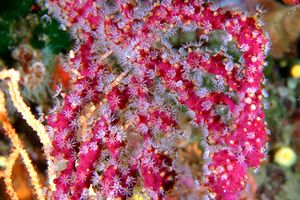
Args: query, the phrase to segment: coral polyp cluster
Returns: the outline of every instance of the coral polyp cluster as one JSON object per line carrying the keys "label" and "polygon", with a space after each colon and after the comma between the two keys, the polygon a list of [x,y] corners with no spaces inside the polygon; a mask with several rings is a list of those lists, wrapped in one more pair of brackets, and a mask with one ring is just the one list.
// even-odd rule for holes
{"label": "coral polyp cluster", "polygon": [[[236,199],[246,185],[248,167],[258,168],[265,155],[264,149],[267,141],[267,133],[262,105],[264,77],[262,73],[268,41],[260,26],[258,16],[249,16],[244,12],[224,10],[212,3],[198,0],[129,1],[125,0],[107,1],[93,1],[89,0],[65,1],[50,0],[48,6],[55,17],[59,19],[63,27],[70,28],[76,43],[69,60],[65,67],[73,76],[72,90],[64,96],[62,104],[55,107],[48,118],[48,130],[51,136],[53,161],[57,169],[55,199],[67,198],[76,199],[83,198],[94,194],[110,199],[131,197],[135,186],[142,186],[152,199],[164,199],[166,194],[175,187],[179,177],[184,175],[176,157],[176,141],[185,137],[178,123],[177,115],[184,107],[191,116],[193,125],[200,127],[203,138],[204,158],[202,186],[209,187],[205,199]],[[193,35],[186,43],[174,45],[173,39],[178,33],[182,36]],[[214,38],[219,41],[216,46]]]}

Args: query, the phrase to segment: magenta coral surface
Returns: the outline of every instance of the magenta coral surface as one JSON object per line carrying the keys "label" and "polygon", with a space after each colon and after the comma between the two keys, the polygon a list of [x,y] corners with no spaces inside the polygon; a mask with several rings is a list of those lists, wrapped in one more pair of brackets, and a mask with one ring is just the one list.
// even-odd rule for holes
{"label": "magenta coral surface", "polygon": [[[62,105],[58,106],[48,118],[49,129],[52,137],[54,163],[66,163],[57,171],[55,199],[79,199],[86,196],[91,185],[99,196],[112,199],[125,199],[132,196],[134,187],[139,183],[153,199],[164,199],[166,193],[172,190],[181,174],[176,157],[174,139],[183,136],[177,117],[180,106],[184,106],[192,117],[194,125],[201,128],[203,137],[204,159],[202,186],[209,188],[205,197],[209,199],[237,199],[240,191],[245,188],[248,168],[258,168],[265,155],[264,150],[267,139],[267,132],[261,102],[263,97],[262,84],[264,77],[262,72],[266,53],[269,44],[256,16],[252,17],[242,12],[225,10],[211,3],[199,0],[135,1],[118,0],[114,1],[98,1],[84,0],[67,1],[49,0],[48,5],[54,16],[58,18],[64,27],[70,29],[76,42],[74,49],[75,56],[71,55],[66,67],[74,76],[72,91],[64,96]],[[176,48],[170,39],[179,32],[195,34],[196,39]],[[211,39],[217,32],[221,43],[219,48],[208,48]],[[230,54],[229,45],[233,46],[238,56],[238,60]]]}

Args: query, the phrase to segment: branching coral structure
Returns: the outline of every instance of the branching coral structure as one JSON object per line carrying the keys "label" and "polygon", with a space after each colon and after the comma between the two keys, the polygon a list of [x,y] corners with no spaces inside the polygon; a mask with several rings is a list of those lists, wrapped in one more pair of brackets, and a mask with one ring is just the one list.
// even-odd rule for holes
{"label": "branching coral structure", "polygon": [[[172,189],[180,172],[178,172],[172,147],[175,139],[183,135],[177,122],[175,114],[183,104],[193,118],[193,124],[202,128],[205,166],[202,183],[210,188],[211,194],[206,198],[235,199],[246,184],[246,172],[249,167],[258,167],[264,157],[264,148],[267,141],[267,134],[261,102],[263,94],[261,84],[264,80],[262,71],[266,52],[269,46],[268,41],[260,26],[260,21],[257,16],[251,17],[241,12],[224,10],[211,3],[200,1],[164,1],[160,2],[144,1],[59,1],[51,0],[49,6],[53,13],[65,26],[70,28],[77,43],[67,68],[78,76],[73,89],[64,99],[63,105],[54,113],[50,115],[48,120],[52,131],[53,155],[59,163],[62,159],[67,163],[55,181],[57,189],[56,196],[70,195],[76,199],[83,195],[82,188],[88,188],[98,161],[103,165],[103,155],[109,155],[108,161],[100,171],[100,194],[108,198],[125,198],[131,196],[133,187],[139,180],[152,198],[162,199],[167,191]],[[85,111],[85,107],[92,103],[97,117],[89,121],[89,129],[83,136],[78,120]],[[196,33],[196,41],[189,42],[179,47],[175,47],[170,40],[179,31]],[[220,47],[212,50],[207,47],[212,34],[221,30],[222,43]],[[135,149],[130,149],[129,133],[141,136],[140,144],[135,144]],[[119,68],[112,67],[108,59],[102,59],[106,53],[117,60]],[[127,74],[117,85],[111,86],[112,81],[117,77],[120,71]],[[228,45],[233,45],[240,57],[236,60],[229,52]],[[130,123],[130,133],[122,128],[122,125]],[[105,103],[98,108],[100,99],[106,99]]]}
{"label": "branching coral structure", "polygon": [[[32,185],[35,193],[38,199],[45,199],[45,195],[43,193],[38,174],[35,169],[29,156],[27,151],[24,149],[23,145],[16,132],[9,121],[7,112],[5,106],[5,100],[4,95],[2,91],[0,91],[0,117],[1,123],[6,134],[12,142],[14,150],[10,155],[8,166],[5,172],[5,181],[7,188],[8,193],[12,199],[18,199],[17,195],[14,191],[11,178],[12,169],[18,156],[20,155],[30,176]],[[0,73],[0,80],[8,79],[9,93],[14,105],[18,111],[32,128],[36,131],[43,145],[45,150],[45,154],[49,165],[50,163],[50,155],[49,151],[51,145],[50,140],[44,126],[37,120],[35,118],[32,114],[29,107],[24,103],[20,94],[18,83],[20,79],[20,75],[17,71],[13,70],[2,70]],[[54,188],[53,184],[49,183],[49,188]],[[49,177],[52,183],[51,176],[54,174],[50,172]]]}
{"label": "branching coral structure", "polygon": [[[47,130],[51,143],[49,167],[55,173],[54,180],[55,188],[51,196],[55,199],[85,199],[89,198],[124,199],[132,197],[135,187],[143,188],[151,199],[164,199],[173,189],[180,190],[179,178],[184,175],[184,170],[177,157],[176,148],[177,141],[188,138],[178,123],[178,113],[185,111],[192,117],[191,125],[201,128],[203,152],[203,176],[200,181],[195,177],[195,191],[200,186],[207,189],[206,194],[198,199],[237,199],[241,190],[246,186],[248,168],[258,168],[265,157],[265,147],[268,139],[262,104],[264,76],[262,71],[269,45],[266,35],[262,30],[259,16],[250,16],[240,11],[225,10],[210,2],[198,0],[182,0],[142,1],[120,0],[110,1],[74,0],[49,0],[47,6],[55,17],[62,23],[62,27],[70,29],[76,43],[64,68],[72,75],[72,90],[68,93],[57,97],[63,100],[55,105],[47,118]],[[180,44],[173,43],[173,37],[180,35],[192,35],[192,39]],[[219,42],[217,46],[213,41],[215,36]]]}

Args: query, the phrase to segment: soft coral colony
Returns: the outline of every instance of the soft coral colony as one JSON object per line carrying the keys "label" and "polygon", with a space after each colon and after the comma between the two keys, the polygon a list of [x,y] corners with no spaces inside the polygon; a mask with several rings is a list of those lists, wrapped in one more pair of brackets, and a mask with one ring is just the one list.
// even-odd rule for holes
{"label": "soft coral colony", "polygon": [[[132,196],[135,187],[143,187],[151,199],[165,199],[168,192],[181,187],[178,183],[179,178],[184,175],[176,154],[176,142],[185,136],[179,125],[177,115],[183,106],[191,116],[193,125],[201,128],[203,152],[203,177],[200,181],[200,186],[208,189],[203,199],[237,199],[239,194],[246,186],[248,168],[258,168],[265,156],[265,147],[267,140],[267,133],[262,105],[264,76],[262,72],[266,52],[269,46],[268,41],[260,26],[260,19],[239,11],[227,11],[210,2],[198,0],[185,0],[141,1],[123,0],[107,1],[77,0],[73,1],[49,0],[48,7],[55,17],[61,22],[63,27],[70,29],[76,42],[74,49],[70,53],[70,58],[65,67],[73,76],[72,90],[63,97],[63,102],[54,108],[48,118],[48,131],[52,144],[51,155],[56,176],[54,180],[55,189],[52,195],[54,199],[80,199],[95,195],[99,198],[112,199],[126,199]],[[175,34],[192,32],[196,35],[193,41],[177,46],[172,43],[172,38]],[[211,39],[217,32],[222,44],[215,48],[211,48]],[[238,58],[230,51],[232,46]]]}

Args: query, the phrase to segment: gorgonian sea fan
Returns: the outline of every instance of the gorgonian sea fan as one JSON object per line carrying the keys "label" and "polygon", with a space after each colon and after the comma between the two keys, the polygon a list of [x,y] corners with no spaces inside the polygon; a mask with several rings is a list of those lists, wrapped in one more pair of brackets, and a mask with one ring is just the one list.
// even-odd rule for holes
{"label": "gorgonian sea fan", "polygon": [[[262,84],[264,77],[262,73],[266,51],[269,47],[268,41],[260,26],[259,19],[238,11],[225,10],[207,1],[195,0],[132,1],[128,0],[102,1],[82,0],[68,1],[50,0],[47,5],[55,17],[61,21],[63,27],[70,28],[76,43],[66,67],[73,75],[74,80],[72,90],[64,96],[62,105],[55,107],[48,118],[49,130],[53,145],[52,154],[57,173],[54,199],[75,199],[84,198],[91,194],[91,189],[99,196],[110,199],[132,197],[133,189],[138,185],[142,186],[152,199],[164,199],[167,192],[172,190],[183,173],[176,159],[176,141],[185,136],[178,123],[177,114],[183,105],[192,117],[192,124],[201,128],[203,137],[204,159],[202,186],[208,187],[206,199],[236,199],[240,191],[245,188],[247,177],[246,172],[249,167],[258,168],[264,157],[264,147],[267,141],[267,134],[261,102],[263,95]],[[195,37],[187,43],[176,45],[172,42],[172,38],[179,33],[184,34],[192,33]],[[217,37],[220,44],[214,46],[213,37]]]}

